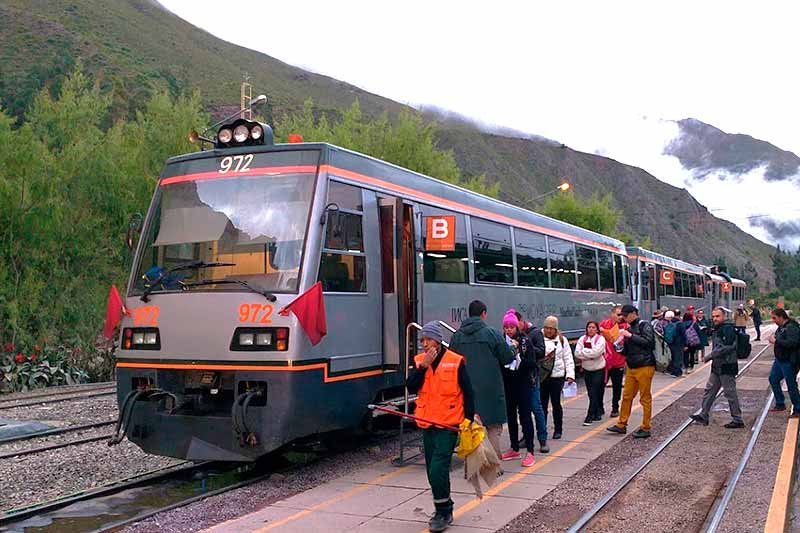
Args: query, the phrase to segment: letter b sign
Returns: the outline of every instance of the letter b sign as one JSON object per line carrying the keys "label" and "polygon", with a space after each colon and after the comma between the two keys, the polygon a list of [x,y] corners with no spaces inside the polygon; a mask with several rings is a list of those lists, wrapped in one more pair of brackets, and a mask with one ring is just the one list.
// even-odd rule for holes
{"label": "letter b sign", "polygon": [[455,232],[456,216],[432,216],[427,218],[426,241],[425,251],[455,251]]}

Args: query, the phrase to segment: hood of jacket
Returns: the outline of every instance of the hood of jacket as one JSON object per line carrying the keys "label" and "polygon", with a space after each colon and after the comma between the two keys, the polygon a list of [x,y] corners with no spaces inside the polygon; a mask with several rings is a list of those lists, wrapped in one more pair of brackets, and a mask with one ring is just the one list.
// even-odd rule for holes
{"label": "hood of jacket", "polygon": [[487,327],[487,325],[478,317],[469,317],[463,321],[459,329],[465,333],[470,335],[474,334]]}

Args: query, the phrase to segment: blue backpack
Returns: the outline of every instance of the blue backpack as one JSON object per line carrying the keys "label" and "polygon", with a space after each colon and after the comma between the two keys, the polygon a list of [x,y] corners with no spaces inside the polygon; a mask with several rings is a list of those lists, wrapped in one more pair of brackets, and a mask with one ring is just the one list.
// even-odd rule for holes
{"label": "blue backpack", "polygon": [[676,328],[676,323],[672,322],[669,322],[664,329],[664,339],[668,344],[672,344],[675,340]]}

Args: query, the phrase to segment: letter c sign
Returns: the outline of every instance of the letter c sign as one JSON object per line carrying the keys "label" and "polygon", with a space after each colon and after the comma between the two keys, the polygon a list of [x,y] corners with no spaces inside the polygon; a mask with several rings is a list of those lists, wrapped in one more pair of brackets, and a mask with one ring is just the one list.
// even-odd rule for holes
{"label": "letter c sign", "polygon": [[660,285],[674,285],[674,272],[669,270],[660,270]]}
{"label": "letter c sign", "polygon": [[425,247],[426,251],[455,251],[455,240],[456,216],[431,216],[427,217],[426,238],[426,243]]}

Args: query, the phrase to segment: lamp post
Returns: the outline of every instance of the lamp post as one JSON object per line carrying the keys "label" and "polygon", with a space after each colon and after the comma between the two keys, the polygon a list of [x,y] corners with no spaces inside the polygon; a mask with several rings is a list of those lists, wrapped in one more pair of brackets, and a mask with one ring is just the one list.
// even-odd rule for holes
{"label": "lamp post", "polygon": [[529,201],[532,202],[558,192],[564,192],[568,191],[571,187],[568,182],[564,182],[553,190],[547,192],[530,199]]}

